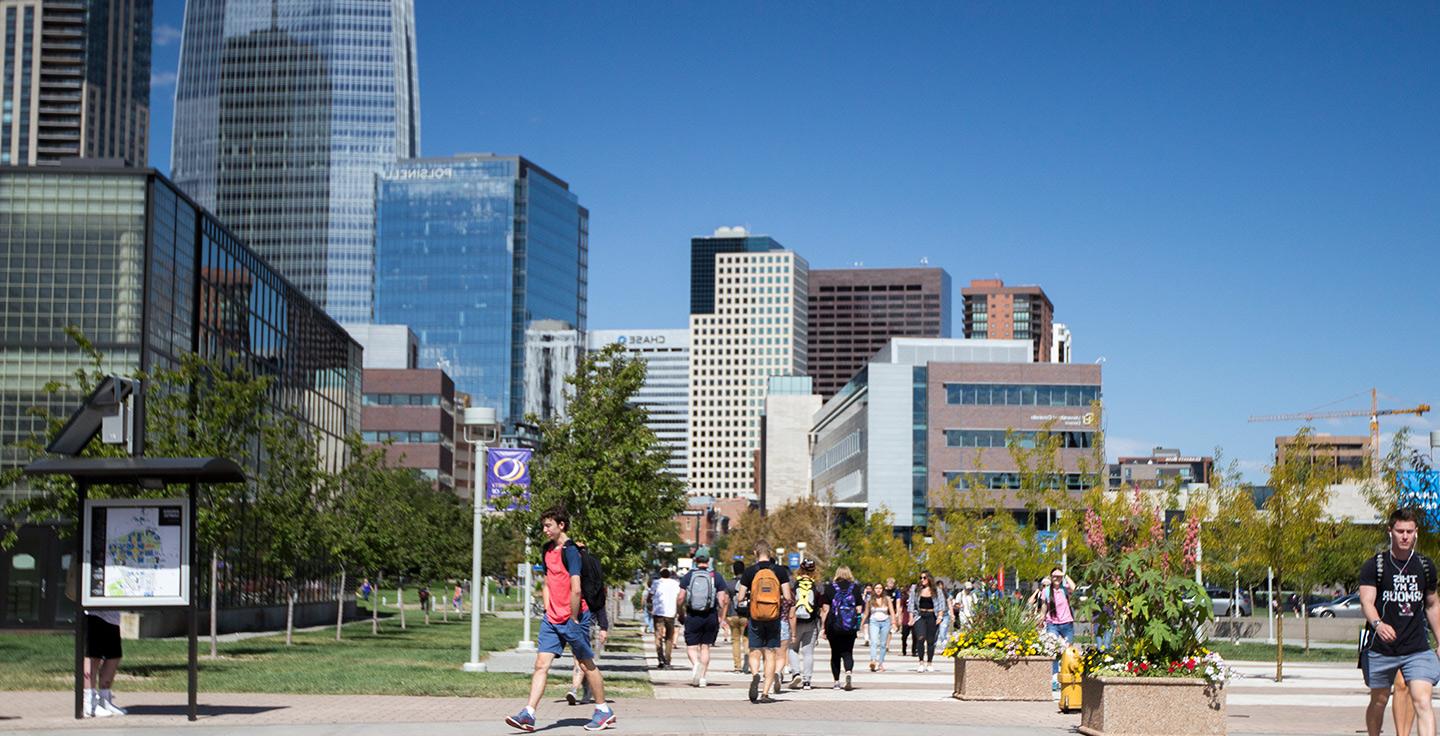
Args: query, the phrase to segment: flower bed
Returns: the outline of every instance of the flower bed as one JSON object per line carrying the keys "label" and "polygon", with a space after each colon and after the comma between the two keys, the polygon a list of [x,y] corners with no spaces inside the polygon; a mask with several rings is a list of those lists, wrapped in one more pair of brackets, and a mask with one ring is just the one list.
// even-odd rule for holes
{"label": "flower bed", "polygon": [[948,639],[940,654],[955,659],[954,697],[967,700],[1051,700],[1052,662],[1066,644],[1063,638],[1053,633],[1037,631],[1037,619],[1018,600],[1003,598],[984,602],[965,629],[957,632]]}

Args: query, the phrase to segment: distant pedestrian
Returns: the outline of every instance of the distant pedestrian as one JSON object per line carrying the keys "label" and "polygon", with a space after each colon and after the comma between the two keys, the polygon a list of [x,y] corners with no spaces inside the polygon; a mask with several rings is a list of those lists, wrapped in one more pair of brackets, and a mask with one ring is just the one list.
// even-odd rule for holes
{"label": "distant pedestrian", "polygon": [[933,671],[933,661],[935,645],[938,632],[938,612],[945,608],[945,602],[938,597],[938,592],[929,571],[922,571],[919,583],[912,587],[909,593],[909,611],[913,621],[914,653],[919,662],[916,672]]}
{"label": "distant pedestrian", "polygon": [[684,635],[688,658],[692,665],[691,684],[696,687],[706,687],[711,650],[716,641],[720,626],[720,613],[728,602],[729,595],[725,579],[716,571],[710,569],[708,555],[700,554],[695,557],[695,568],[685,574],[679,582],[680,589],[678,607],[685,612]]}
{"label": "distant pedestrian", "polygon": [[672,665],[671,657],[676,633],[677,604],[680,592],[680,584],[672,575],[670,569],[661,569],[660,576],[651,588],[651,612],[654,619],[655,645],[658,668],[666,668]]}
{"label": "distant pedestrian", "polygon": [[956,631],[962,631],[966,629],[974,615],[977,603],[977,599],[973,582],[967,580],[956,594],[953,600],[952,607]]}
{"label": "distant pedestrian", "polygon": [[771,559],[772,549],[766,540],[758,540],[753,547],[757,562],[745,569],[736,591],[749,614],[749,660],[752,676],[748,694],[752,703],[771,702],[770,693],[775,683],[781,644],[780,623],[785,604],[793,599],[789,570]]}
{"label": "distant pedestrian", "polygon": [[834,579],[824,592],[823,603],[824,626],[823,633],[831,645],[831,670],[834,681],[833,689],[853,690],[852,674],[854,665],[853,650],[864,613],[864,605],[861,599],[861,586],[855,581],[849,566],[841,566],[836,570]]}
{"label": "distant pedestrian", "polygon": [[461,584],[457,583],[454,589],[452,602],[454,611],[458,613],[462,611],[463,603],[463,589]]}
{"label": "distant pedestrian", "polygon": [[896,598],[899,616],[898,624],[902,646],[902,656],[909,656],[908,648],[910,644],[915,622],[915,618],[910,604],[912,596],[913,586],[907,589],[898,589]]}
{"label": "distant pedestrian", "polygon": [[418,591],[419,604],[422,611],[427,614],[431,611],[431,593],[428,586],[422,586]]}
{"label": "distant pedestrian", "polygon": [[[1061,568],[1057,567],[1051,571],[1047,586],[1041,591],[1041,603],[1045,631],[1061,636],[1068,643],[1074,642],[1074,619],[1070,601],[1075,589],[1075,584]],[[1059,690],[1058,678],[1059,660],[1058,656],[1052,664],[1052,690]]]}
{"label": "distant pedestrian", "polygon": [[362,600],[369,601],[371,593],[373,592],[373,588],[368,578],[363,579],[362,584],[360,587],[360,596]]}
{"label": "distant pedestrian", "polygon": [[594,662],[594,654],[587,639],[586,627],[590,622],[590,614],[582,593],[582,566],[581,551],[568,540],[569,515],[563,508],[557,506],[541,514],[542,530],[549,540],[542,549],[544,568],[542,595],[544,610],[538,638],[538,646],[528,703],[519,713],[504,720],[507,725],[526,732],[535,730],[535,711],[543,697],[548,673],[553,660],[569,645],[576,659],[585,670],[585,676],[596,703],[596,710],[584,729],[594,731],[612,726],[617,719],[605,698],[602,677]]}
{"label": "distant pedestrian", "polygon": [[949,634],[952,623],[950,600],[948,589],[943,580],[936,580],[935,583],[938,606],[937,607],[937,642],[941,643],[942,648]]}
{"label": "distant pedestrian", "polygon": [[822,618],[823,592],[815,578],[817,564],[814,559],[804,559],[793,582],[795,602],[790,606],[789,621],[788,658],[794,660],[791,664],[793,675],[789,685],[791,689],[812,689],[815,649],[819,641]]}
{"label": "distant pedestrian", "polygon": [[748,643],[746,635],[747,618],[739,614],[738,605],[738,590],[739,580],[745,570],[745,566],[742,560],[737,559],[732,562],[730,586],[727,614],[727,622],[729,630],[732,655],[733,673],[743,673],[747,668],[746,660],[748,653]]}
{"label": "distant pedestrian", "polygon": [[873,586],[872,592],[866,603],[865,619],[863,625],[868,632],[869,652],[869,670],[885,672],[884,665],[887,645],[891,628],[893,604],[883,585],[878,583]]}
{"label": "distant pedestrian", "polygon": [[[1398,673],[1403,674],[1405,688],[1395,687],[1395,698],[1409,697],[1420,736],[1436,736],[1436,726],[1431,697],[1434,686],[1440,679],[1440,662],[1427,637],[1426,623],[1440,642],[1440,600],[1437,596],[1437,574],[1434,562],[1416,551],[1419,514],[1412,509],[1397,509],[1388,519],[1389,549],[1365,561],[1359,572],[1359,597],[1371,639],[1360,660],[1371,695],[1366,714],[1366,727],[1370,736],[1378,736],[1382,730],[1385,712]],[[1397,726],[1403,725],[1403,717],[1410,713],[1396,709]]]}

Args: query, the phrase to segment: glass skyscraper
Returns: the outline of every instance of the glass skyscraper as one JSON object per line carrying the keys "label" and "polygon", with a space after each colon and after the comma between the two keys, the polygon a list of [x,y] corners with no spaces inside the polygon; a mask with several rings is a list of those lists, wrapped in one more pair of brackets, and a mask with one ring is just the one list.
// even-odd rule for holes
{"label": "glass skyscraper", "polygon": [[376,183],[376,322],[409,325],[421,339],[420,367],[443,366],[455,380],[456,390],[471,395],[471,405],[495,407],[506,424],[523,420],[525,401],[525,340],[527,327],[537,320],[560,320],[584,334],[587,320],[588,248],[588,213],[565,182],[523,158],[515,156],[468,155],[451,158],[421,159],[400,162],[382,173]]}
{"label": "glass skyscraper", "polygon": [[187,3],[176,97],[172,173],[178,185],[208,207],[302,291],[342,322],[368,323],[372,318],[374,273],[374,176],[391,162],[419,155],[419,106],[412,0],[192,0]]}

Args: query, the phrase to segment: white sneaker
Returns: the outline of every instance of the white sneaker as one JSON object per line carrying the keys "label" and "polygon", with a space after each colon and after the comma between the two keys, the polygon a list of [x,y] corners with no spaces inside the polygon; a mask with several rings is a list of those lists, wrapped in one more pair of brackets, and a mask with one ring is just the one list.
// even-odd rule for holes
{"label": "white sneaker", "polygon": [[97,712],[104,711],[113,716],[122,716],[127,715],[128,711],[114,703],[112,699],[102,698],[98,701]]}
{"label": "white sneaker", "polygon": [[700,683],[701,679],[698,672],[692,670],[692,676],[690,681],[691,687],[700,687]]}
{"label": "white sneaker", "polygon": [[707,687],[707,681],[705,677],[701,677],[698,681],[697,687],[703,688]]}
{"label": "white sneaker", "polygon": [[86,689],[83,694],[84,702],[83,715],[86,717],[97,717],[95,718],[110,717],[116,715],[114,712],[100,706],[100,698],[99,693],[95,690]]}

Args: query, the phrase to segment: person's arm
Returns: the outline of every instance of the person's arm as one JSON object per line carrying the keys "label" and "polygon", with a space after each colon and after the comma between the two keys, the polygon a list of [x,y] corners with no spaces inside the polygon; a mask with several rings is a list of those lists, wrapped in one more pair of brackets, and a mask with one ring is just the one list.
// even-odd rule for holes
{"label": "person's arm", "polygon": [[567,544],[562,553],[563,563],[570,575],[570,617],[572,621],[578,622],[581,616],[582,608],[581,566],[578,549]]}
{"label": "person's arm", "polygon": [[1066,573],[1064,576],[1062,585],[1068,593],[1072,593],[1076,590],[1076,585],[1072,579]]}
{"label": "person's arm", "polygon": [[1426,614],[1431,630],[1436,638],[1437,646],[1437,652],[1440,652],[1440,596],[1432,589],[1426,593],[1425,601],[1426,607]]}
{"label": "person's arm", "polygon": [[[1393,628],[1381,620],[1375,605],[1377,594],[1377,586],[1362,584],[1359,588],[1359,593],[1362,611],[1367,622],[1377,622],[1374,627],[1376,635],[1383,641],[1388,643],[1395,640],[1396,634]],[[1427,599],[1427,616],[1431,615]]]}
{"label": "person's arm", "polygon": [[688,586],[688,582],[687,582],[694,573],[687,573],[687,575],[681,580],[679,590],[676,597],[676,604],[677,616],[680,611],[684,610],[683,605],[686,598],[686,590]]}

